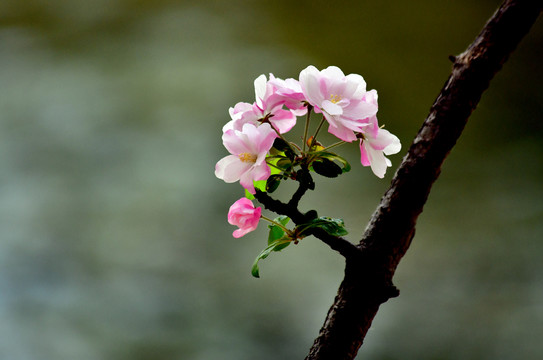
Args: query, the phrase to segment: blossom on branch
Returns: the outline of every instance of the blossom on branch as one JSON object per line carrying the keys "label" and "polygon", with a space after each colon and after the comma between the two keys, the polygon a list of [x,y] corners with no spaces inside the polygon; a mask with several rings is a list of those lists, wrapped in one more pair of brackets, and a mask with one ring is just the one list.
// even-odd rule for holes
{"label": "blossom on branch", "polygon": [[224,132],[222,138],[224,146],[231,154],[218,161],[215,168],[215,175],[229,184],[239,180],[241,185],[252,194],[256,194],[253,181],[265,180],[270,176],[271,171],[266,161],[266,155],[271,148],[277,135],[269,124],[263,124],[257,127],[251,123],[244,124],[241,131],[232,129]]}
{"label": "blossom on branch", "polygon": [[[254,81],[256,102],[252,104],[241,102],[236,104],[234,108],[230,108],[230,113],[232,120],[223,127],[223,132],[230,129],[241,130],[244,124],[249,123],[256,125],[263,123],[269,123],[281,134],[288,132],[296,123],[296,117],[302,115],[301,106],[295,103],[302,104],[295,97],[295,91],[288,86],[296,86],[290,82],[285,84],[285,88],[281,93],[277,92],[277,87],[273,85],[272,80],[277,80],[279,85],[281,80],[275,78],[270,73],[270,81],[267,80],[265,75],[261,75]],[[283,106],[293,109],[292,111],[284,109]]]}
{"label": "blossom on branch", "polygon": [[234,203],[230,208],[228,214],[228,222],[233,225],[240,227],[233,232],[233,236],[237,238],[241,237],[250,232],[256,229],[261,216],[261,207],[254,208],[253,202],[246,198],[241,198]]}
{"label": "blossom on branch", "polygon": [[366,94],[366,84],[362,76],[355,74],[350,74],[346,76],[338,67],[332,66],[320,71],[313,66],[309,66],[300,72],[300,85],[308,103],[312,105],[316,112],[322,112],[329,125],[328,131],[343,141],[351,142],[357,139],[355,132],[362,132],[367,123],[364,119],[366,119],[376,114],[377,110],[377,106],[369,102],[365,101],[364,95]]}
{"label": "blossom on branch", "polygon": [[[374,174],[380,178],[383,178],[386,172],[386,169],[392,165],[390,160],[384,156],[398,153],[401,149],[401,144],[399,139],[388,131],[379,127],[377,117],[378,116],[374,115],[366,119],[368,124],[358,136],[360,140],[361,162],[363,166],[370,166]],[[378,96],[376,90],[372,90],[365,93],[364,100],[377,106],[377,100]]]}

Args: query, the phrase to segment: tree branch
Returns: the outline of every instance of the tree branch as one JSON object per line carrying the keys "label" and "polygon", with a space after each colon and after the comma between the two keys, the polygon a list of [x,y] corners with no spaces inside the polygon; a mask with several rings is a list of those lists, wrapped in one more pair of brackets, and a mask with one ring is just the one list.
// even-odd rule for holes
{"label": "tree branch", "polygon": [[455,57],[452,72],[434,103],[428,116],[396,173],[391,185],[374,213],[358,246],[363,255],[352,260],[347,258],[345,276],[334,302],[306,360],[340,359],[354,359],[380,305],[398,293],[392,284],[392,277],[399,262],[407,250],[414,236],[416,220],[422,211],[432,185],[439,175],[442,163],[460,136],[469,117],[492,79],[536,20],[542,10],[543,1],[506,0],[487,23],[475,40],[463,53]]}
{"label": "tree branch", "polygon": [[[278,214],[287,216],[297,225],[301,225],[310,221],[316,217],[315,211],[309,211],[305,214],[301,213],[296,207],[291,204],[292,200],[287,204],[272,198],[267,193],[257,190],[254,196],[265,208]],[[321,228],[313,228],[303,233],[307,236],[313,235],[322,241],[334,250],[338,252],[347,259],[353,259],[358,258],[361,254],[361,250],[356,246],[347,240],[341,237],[335,236],[329,234]],[[300,183],[300,188],[302,188],[304,184]]]}

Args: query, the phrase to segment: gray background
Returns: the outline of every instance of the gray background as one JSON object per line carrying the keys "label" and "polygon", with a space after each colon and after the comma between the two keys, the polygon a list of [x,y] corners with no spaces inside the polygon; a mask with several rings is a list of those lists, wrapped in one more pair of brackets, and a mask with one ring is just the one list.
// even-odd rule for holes
{"label": "gray background", "polygon": [[[394,165],[383,181],[358,164],[359,153],[355,144],[337,149],[350,160],[354,170],[334,181],[317,178],[317,190],[303,199],[302,209],[318,208],[321,214],[344,218],[352,241],[357,240],[451,69],[448,55],[463,52],[498,5],[498,1],[391,1],[373,2],[269,1],[4,0],[0,2],[0,358],[17,360],[180,359],[302,359],[316,336],[342,277],[343,259],[312,237],[262,261],[260,280],[250,277],[251,261],[266,244],[265,226],[242,238],[234,239],[225,217],[229,206],[243,194],[239,185],[226,184],[213,176],[214,163],[227,154],[220,141],[222,125],[229,120],[228,108],[239,101],[254,102],[253,80],[262,73],[298,78],[299,71],[311,64],[321,68],[335,64],[348,73],[360,73],[379,94],[379,120],[403,141],[402,153],[390,157]],[[399,267],[395,280],[402,296],[382,305],[358,357],[366,359],[539,359],[543,351],[543,241],[543,165],[542,24],[540,20],[495,79],[445,164],[419,222],[416,239]],[[285,199],[292,187],[284,186],[278,194]]]}

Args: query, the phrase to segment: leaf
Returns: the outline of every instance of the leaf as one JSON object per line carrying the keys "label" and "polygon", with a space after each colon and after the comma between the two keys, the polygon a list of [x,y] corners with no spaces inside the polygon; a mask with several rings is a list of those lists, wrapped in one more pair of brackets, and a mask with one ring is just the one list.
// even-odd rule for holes
{"label": "leaf", "polygon": [[343,173],[342,168],[334,162],[325,158],[313,162],[312,165],[313,170],[318,174],[326,177],[333,178],[338,176]]}
{"label": "leaf", "polygon": [[282,159],[278,159],[275,165],[285,171],[289,171],[292,166],[292,162],[290,159],[286,158],[280,158]]}
{"label": "leaf", "polygon": [[266,192],[266,180],[261,180],[257,181],[253,181],[255,189],[257,189],[263,192]]}
{"label": "leaf", "polygon": [[267,180],[266,185],[266,189],[267,193],[272,193],[279,187],[280,183],[281,180],[283,176],[280,174],[274,174],[276,175],[271,175]]}
{"label": "leaf", "polygon": [[279,137],[274,140],[273,147],[274,148],[278,150],[283,152],[290,148],[290,147],[286,141]]}
{"label": "leaf", "polygon": [[291,146],[286,141],[281,138],[276,138],[274,141],[273,148],[274,148],[281,152],[288,158],[292,160],[296,155],[292,150]]}
{"label": "leaf", "polygon": [[246,188],[245,191],[245,197],[249,199],[249,200],[253,200],[255,199],[254,195],[250,193]]}
{"label": "leaf", "polygon": [[259,278],[259,271],[258,262],[262,259],[267,258],[271,252],[275,251],[279,251],[283,249],[289,245],[293,241],[288,238],[281,238],[276,240],[271,243],[258,255],[253,264],[251,271],[251,273],[254,277]]}
{"label": "leaf", "polygon": [[[268,245],[269,245],[275,241],[284,237],[285,233],[283,229],[279,226],[274,224],[271,224],[267,226],[270,230],[268,238]],[[274,221],[284,226],[290,221],[290,218],[286,216],[283,215],[278,217],[273,220]]]}
{"label": "leaf", "polygon": [[351,167],[347,160],[337,154],[323,151],[315,153],[317,159],[314,161],[319,161],[319,159],[326,159],[330,161],[335,161],[339,162],[342,166],[342,171],[343,173],[347,172],[351,170]]}
{"label": "leaf", "polygon": [[[261,180],[259,181],[253,181],[253,186],[254,184],[255,189],[259,190],[263,192],[266,192],[266,180]],[[250,193],[246,188],[245,191],[245,197],[249,199],[249,200],[253,200],[255,199],[254,195]]]}
{"label": "leaf", "polygon": [[[272,252],[276,252],[280,251],[285,248],[291,244],[292,240],[279,225],[271,224],[267,226],[270,229],[268,239],[268,245],[257,257],[253,265],[251,273],[255,277],[259,278],[259,272],[258,263],[261,259],[265,259]],[[286,226],[290,219],[289,217],[283,215],[276,217],[273,221],[282,225],[282,226]]]}
{"label": "leaf", "polygon": [[298,234],[302,235],[309,230],[315,228],[321,228],[329,234],[333,236],[344,236],[348,234],[348,232],[345,228],[343,219],[336,219],[328,217],[323,216],[323,217],[316,218],[306,224],[302,224],[297,226],[297,230]]}

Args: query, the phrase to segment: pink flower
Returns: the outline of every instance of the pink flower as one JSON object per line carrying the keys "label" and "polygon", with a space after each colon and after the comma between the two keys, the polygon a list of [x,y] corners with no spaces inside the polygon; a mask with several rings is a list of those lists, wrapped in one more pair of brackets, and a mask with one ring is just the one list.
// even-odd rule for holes
{"label": "pink flower", "polygon": [[[231,129],[237,130],[241,130],[244,124],[249,123],[256,125],[260,124],[262,120],[266,120],[280,133],[287,133],[296,123],[296,115],[294,111],[283,109],[284,105],[293,103],[291,99],[283,94],[276,93],[276,87],[270,82],[268,82],[265,75],[261,75],[254,81],[256,101],[254,104],[239,102],[234,108],[230,108],[231,121],[224,126],[223,131]],[[275,79],[271,73],[269,79]]]}
{"label": "pink flower", "polygon": [[306,100],[304,95],[300,84],[298,80],[290,78],[284,80],[274,77],[270,73],[270,79],[268,83],[272,85],[275,89],[275,93],[280,96],[285,106],[293,112],[297,116],[304,116],[307,112],[307,107],[305,103]]}
{"label": "pink flower", "polygon": [[364,96],[366,93],[366,84],[362,76],[355,74],[350,74],[346,76],[338,67],[332,66],[320,71],[313,66],[310,66],[300,72],[300,83],[303,93],[310,104],[314,107],[316,112],[322,112],[329,125],[328,131],[342,140],[349,142],[356,140],[355,132],[361,132],[368,122],[363,121],[377,112],[377,107],[373,104],[365,101]]}
{"label": "pink flower", "polygon": [[271,148],[277,135],[269,124],[263,124],[258,127],[252,124],[244,124],[241,131],[231,129],[224,132],[222,137],[224,146],[231,154],[218,161],[215,168],[215,175],[226,182],[231,183],[239,180],[241,185],[251,193],[255,195],[254,181],[267,179],[270,175],[271,171],[266,162],[266,155]]}
{"label": "pink flower", "polygon": [[382,179],[386,172],[387,167],[392,166],[390,160],[384,156],[398,153],[401,149],[401,144],[398,138],[387,130],[383,129],[378,129],[378,133],[376,137],[370,137],[368,134],[363,136],[366,138],[360,140],[361,162],[363,166],[370,166],[375,175]]}
{"label": "pink flower", "polygon": [[[364,120],[368,122],[368,125],[364,127],[362,134],[359,134],[360,138],[361,163],[365,166],[370,166],[376,176],[383,178],[386,172],[386,169],[392,165],[390,160],[384,156],[398,153],[401,149],[401,144],[398,138],[387,130],[380,128],[375,114]],[[372,90],[365,93],[364,100],[367,102],[373,104],[377,107],[377,100],[378,98],[376,90]]]}
{"label": "pink flower", "polygon": [[261,213],[261,207],[255,208],[253,204],[249,199],[245,198],[241,198],[232,205],[229,210],[228,215],[228,222],[233,225],[240,227],[233,232],[233,236],[237,238],[241,237],[257,228],[260,219]]}

